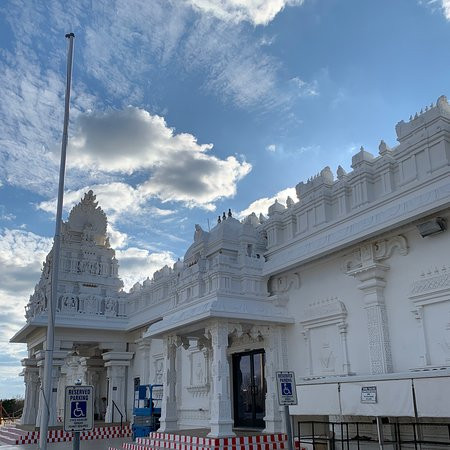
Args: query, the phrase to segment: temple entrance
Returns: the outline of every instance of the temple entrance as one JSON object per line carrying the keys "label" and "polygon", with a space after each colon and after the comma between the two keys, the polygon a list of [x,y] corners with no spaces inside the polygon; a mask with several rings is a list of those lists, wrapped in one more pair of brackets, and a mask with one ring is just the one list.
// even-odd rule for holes
{"label": "temple entrance", "polygon": [[265,424],[264,420],[265,412],[265,400],[266,388],[264,372],[265,356],[263,349],[240,353],[233,354],[233,389],[234,411],[234,423],[236,427],[241,427],[264,428]]}

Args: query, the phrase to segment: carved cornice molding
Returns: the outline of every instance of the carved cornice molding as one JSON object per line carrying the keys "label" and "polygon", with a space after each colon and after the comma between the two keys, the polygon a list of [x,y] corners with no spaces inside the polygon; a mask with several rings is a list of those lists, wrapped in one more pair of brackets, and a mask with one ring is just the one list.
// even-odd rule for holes
{"label": "carved cornice molding", "polygon": [[409,297],[415,305],[433,303],[441,301],[450,300],[450,266],[444,265],[441,267],[437,267],[422,272],[420,278],[414,281],[411,286]]}
{"label": "carved cornice molding", "polygon": [[[329,298],[311,303],[303,310],[302,318],[300,322],[306,330],[317,326],[321,326],[325,323],[335,323],[341,325],[346,325],[347,310],[344,303],[336,297]],[[341,329],[346,331],[346,326]]]}
{"label": "carved cornice molding", "polygon": [[272,302],[275,306],[286,306],[290,299],[290,293],[294,290],[298,290],[301,284],[300,281],[300,274],[297,272],[291,272],[289,273],[275,276],[270,278],[268,282],[269,297]]}
{"label": "carved cornice molding", "polygon": [[[355,275],[367,268],[370,268],[383,261],[391,257],[395,250],[396,251],[403,256],[407,255],[409,250],[408,244],[406,238],[400,234],[396,236],[365,243],[355,248],[350,255],[345,255],[342,268],[344,272],[350,275]],[[390,268],[387,265],[379,266],[381,267]]]}

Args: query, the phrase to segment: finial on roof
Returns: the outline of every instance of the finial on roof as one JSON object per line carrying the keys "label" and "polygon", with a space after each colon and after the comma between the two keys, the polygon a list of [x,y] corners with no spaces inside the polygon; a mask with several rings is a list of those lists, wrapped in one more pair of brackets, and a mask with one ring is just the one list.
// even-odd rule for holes
{"label": "finial on roof", "polygon": [[286,206],[289,208],[293,206],[294,205],[294,201],[293,200],[289,195],[286,200]]}
{"label": "finial on roof", "polygon": [[218,218],[217,223],[221,223],[221,217],[219,214]]}
{"label": "finial on roof", "polygon": [[337,169],[337,176],[338,180],[342,180],[346,176],[346,172],[342,167],[340,164]]}
{"label": "finial on roof", "polygon": [[231,207],[228,211],[228,217],[232,217]]}
{"label": "finial on roof", "polygon": [[266,220],[265,216],[261,213],[260,212],[259,218],[259,222],[262,223],[266,221]]}
{"label": "finial on roof", "polygon": [[441,107],[446,106],[448,105],[447,98],[445,95],[442,95],[437,99],[436,106]]}
{"label": "finial on roof", "polygon": [[226,216],[225,212],[223,212],[222,219],[222,220],[226,220]]}
{"label": "finial on roof", "polygon": [[386,144],[384,140],[381,140],[379,146],[379,154],[382,155],[382,156],[390,151],[391,151],[390,147]]}

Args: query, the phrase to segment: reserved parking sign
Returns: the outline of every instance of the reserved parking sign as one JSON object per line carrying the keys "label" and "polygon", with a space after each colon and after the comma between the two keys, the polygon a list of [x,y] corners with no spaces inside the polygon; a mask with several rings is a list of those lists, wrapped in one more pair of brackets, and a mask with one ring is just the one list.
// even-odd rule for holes
{"label": "reserved parking sign", "polygon": [[94,386],[66,386],[65,393],[64,427],[64,431],[70,431],[75,432],[79,431],[92,430],[94,424],[93,415]]}
{"label": "reserved parking sign", "polygon": [[294,372],[276,372],[277,384],[278,397],[280,405],[297,405],[297,396]]}

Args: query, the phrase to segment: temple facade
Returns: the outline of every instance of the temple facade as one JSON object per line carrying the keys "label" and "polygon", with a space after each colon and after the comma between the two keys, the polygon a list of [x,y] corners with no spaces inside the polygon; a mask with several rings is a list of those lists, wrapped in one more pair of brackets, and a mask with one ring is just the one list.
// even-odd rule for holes
{"label": "temple facade", "polygon": [[[57,305],[50,425],[55,425],[63,414],[64,387],[79,379],[95,386],[95,416],[100,420],[115,422],[113,403],[130,421],[136,384],[163,384],[161,431],[207,428],[210,436],[232,436],[236,428],[260,429],[265,432],[284,431],[283,413],[277,398],[276,371],[295,371],[299,404],[289,408],[295,419],[360,420],[382,417],[394,421],[423,420],[449,422],[450,411],[450,234],[447,230],[450,214],[450,105],[443,95],[438,101],[396,127],[398,145],[391,148],[382,140],[376,156],[361,148],[353,157],[349,174],[339,167],[335,176],[329,167],[296,187],[297,199],[271,205],[267,217],[253,214],[241,221],[225,213],[208,233],[196,224],[193,240],[183,259],[156,272],[154,276],[124,293],[119,275],[119,264],[106,236],[107,219],[90,190],[71,212],[67,222],[63,223]],[[42,379],[53,252],[48,253],[40,278],[26,308],[26,324],[11,340],[28,344],[28,357],[22,361],[26,388],[23,424],[38,424],[43,402],[38,393]]]}

